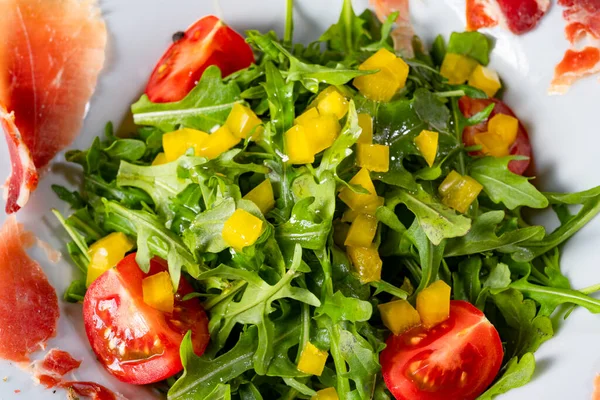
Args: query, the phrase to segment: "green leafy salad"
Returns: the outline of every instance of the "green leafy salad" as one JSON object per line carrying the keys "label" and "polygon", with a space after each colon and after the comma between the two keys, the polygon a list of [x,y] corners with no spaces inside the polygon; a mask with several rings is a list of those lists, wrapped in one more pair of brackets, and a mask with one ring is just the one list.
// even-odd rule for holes
{"label": "green leafy salad", "polygon": [[[89,149],[68,151],[67,159],[83,168],[83,186],[77,191],[54,185],[54,192],[73,209],[69,217],[54,211],[69,235],[68,252],[82,274],[63,295],[66,301],[83,303],[88,338],[100,362],[123,382],[155,384],[169,399],[321,399],[425,399],[490,399],[529,382],[535,370],[535,351],[555,334],[550,318],[560,305],[568,312],[577,305],[599,314],[600,302],[589,295],[600,287],[573,289],[560,268],[561,245],[600,212],[600,188],[569,194],[540,192],[524,174],[532,150],[524,127],[496,94],[501,82],[488,65],[492,41],[478,32],[454,33],[446,40],[439,36],[428,51],[417,37],[413,38],[414,58],[401,57],[395,52],[392,35],[397,12],[382,23],[369,9],[358,16],[346,0],[339,19],[316,42],[305,45],[292,42],[292,8],[289,0],[285,36],[249,30],[245,39],[257,58],[254,64],[223,77],[218,65],[206,68],[194,88],[179,102],[153,102],[146,94],[131,107],[137,130],[116,137],[111,124]],[[526,209],[553,209],[561,225],[553,231],[528,223]],[[125,273],[127,259],[140,267]]]}

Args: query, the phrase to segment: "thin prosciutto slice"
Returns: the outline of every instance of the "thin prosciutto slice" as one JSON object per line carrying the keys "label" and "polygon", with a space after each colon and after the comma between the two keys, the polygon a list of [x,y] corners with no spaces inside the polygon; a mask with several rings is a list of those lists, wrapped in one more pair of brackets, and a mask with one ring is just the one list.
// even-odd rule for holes
{"label": "thin prosciutto slice", "polygon": [[581,78],[600,72],[600,0],[558,0],[559,5],[564,6],[563,17],[567,23],[565,27],[565,34],[572,47],[566,51],[564,57],[555,68],[555,74],[549,90],[549,94],[563,94],[567,92],[571,85]]}
{"label": "thin prosciutto slice", "polygon": [[415,34],[410,18],[409,9],[409,0],[369,0],[374,9],[380,21],[384,22],[387,18],[388,15],[394,12],[398,12],[399,14],[396,20],[396,27],[392,33],[395,49],[401,52],[403,56],[410,58],[414,56],[414,51],[412,41]]}
{"label": "thin prosciutto slice", "polygon": [[68,352],[58,349],[51,349],[46,355],[43,360],[37,361],[34,365],[34,378],[48,388],[52,388],[61,382],[62,377],[76,369],[81,365],[81,361],[76,360]]}
{"label": "thin prosciutto slice", "polygon": [[467,29],[470,30],[493,27],[497,25],[507,26],[510,31],[516,34],[523,34],[535,28],[540,20],[547,12],[550,7],[550,0],[467,0],[466,7]]}
{"label": "thin prosciutto slice", "polygon": [[[106,28],[95,0],[0,0],[0,106],[14,114],[14,124],[20,135],[19,145],[24,145],[29,151],[29,158],[38,170],[47,165],[54,156],[73,141],[81,128],[87,104],[95,88],[98,75],[104,63],[106,40]],[[27,175],[21,172],[29,170],[30,166],[21,151],[12,151],[15,146],[9,142],[12,165],[12,175],[7,186],[7,212],[12,213],[24,205],[28,196],[20,191],[33,190],[35,186],[26,182]],[[2,123],[7,137],[14,138],[13,130]]]}
{"label": "thin prosciutto slice", "polygon": [[28,361],[30,353],[45,347],[46,341],[55,335],[59,314],[58,301],[56,293],[39,265],[28,257],[24,248],[31,246],[34,242],[33,234],[25,231],[12,215],[0,229],[0,358],[18,362]]}

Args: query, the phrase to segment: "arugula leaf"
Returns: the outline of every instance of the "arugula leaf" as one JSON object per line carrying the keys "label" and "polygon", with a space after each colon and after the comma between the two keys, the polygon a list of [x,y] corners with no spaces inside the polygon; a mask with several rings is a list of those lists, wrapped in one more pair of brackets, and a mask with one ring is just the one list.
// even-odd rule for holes
{"label": "arugula leaf", "polygon": [[350,58],[359,50],[361,41],[367,34],[364,28],[364,20],[358,17],[354,11],[350,0],[344,0],[340,17],[337,23],[332,25],[320,38],[319,40],[327,43],[329,49],[337,51],[349,58]]}
{"label": "arugula leaf", "polygon": [[183,233],[183,239],[187,247],[198,253],[210,252],[211,253],[218,253],[230,247],[225,241],[222,236],[222,232],[224,225],[227,220],[236,210],[236,205],[234,199],[230,198],[226,198],[210,209],[198,214],[187,230]]}
{"label": "arugula leaf", "polygon": [[266,82],[262,84],[267,94],[271,119],[273,125],[279,138],[278,142],[279,148],[283,150],[283,133],[292,127],[294,118],[294,101],[293,97],[294,87],[294,82],[285,83],[280,72],[271,62],[267,62],[265,66],[266,78]]}
{"label": "arugula leaf", "polygon": [[493,157],[483,157],[474,162],[470,169],[470,175],[481,184],[486,192],[493,202],[498,203],[502,203],[510,210],[523,206],[534,208],[546,208],[549,204],[547,198],[541,193],[530,183],[528,178],[512,173],[508,168],[508,164],[515,157],[505,157],[501,158]]}
{"label": "arugula leaf", "polygon": [[69,204],[71,208],[75,209],[79,209],[85,206],[85,201],[77,191],[72,192],[62,186],[58,185],[52,185],[51,188],[59,198],[61,200]]}
{"label": "arugula leaf", "polygon": [[491,269],[490,273],[486,279],[483,283],[483,287],[488,287],[493,289],[504,288],[509,286],[511,282],[511,272],[507,264],[501,263],[496,263]]}
{"label": "arugula leaf", "polygon": [[166,132],[172,131],[180,127],[184,127],[198,129],[209,133],[215,126],[223,124],[234,104],[240,101],[240,90],[234,82],[223,83],[219,69],[214,65],[206,69],[196,87],[181,101],[170,103],[152,103],[145,94],[138,102],[132,105],[132,110],[134,122],[139,125],[155,126]]}
{"label": "arugula leaf", "polygon": [[73,280],[63,295],[63,299],[68,302],[73,303],[83,302],[87,289],[86,284],[84,280]]}
{"label": "arugula leaf", "polygon": [[421,277],[419,285],[412,295],[412,298],[416,298],[416,295],[422,290],[429,286],[433,281],[437,280],[438,272],[443,256],[445,244],[445,240],[435,245],[428,237],[423,227],[416,220],[414,222],[407,232],[407,236],[413,243],[418,250],[421,267]]}
{"label": "arugula leaf", "polygon": [[519,359],[516,357],[512,357],[505,367],[504,373],[502,375],[488,390],[478,397],[478,400],[491,400],[496,396],[506,393],[511,389],[517,388],[526,385],[531,379],[535,369],[535,359],[533,354],[530,352],[525,354]]}
{"label": "arugula leaf", "polygon": [[422,229],[430,241],[435,245],[439,245],[443,239],[463,236],[467,234],[471,227],[471,220],[459,214],[437,201],[420,186],[417,191],[412,193],[401,188],[395,189],[386,195],[386,203],[390,200],[390,204],[397,203],[403,203],[414,213]]}
{"label": "arugula leaf", "polygon": [[484,34],[477,32],[460,32],[462,33],[453,32],[450,37],[447,49],[447,53],[461,54],[473,58],[483,65],[487,65],[489,62],[489,55],[491,51],[491,44],[489,39]]}
{"label": "arugula leaf", "polygon": [[103,151],[111,157],[129,161],[136,161],[143,157],[146,152],[146,145],[143,141],[134,139],[117,139],[108,147]]}
{"label": "arugula leaf", "polygon": [[325,300],[320,307],[315,310],[315,315],[317,316],[325,314],[331,318],[334,323],[344,320],[354,322],[363,321],[367,321],[371,318],[372,312],[372,306],[369,302],[344,296],[339,290],[332,296],[326,296]]}
{"label": "arugula leaf", "polygon": [[291,215],[288,221],[276,227],[276,238],[284,243],[293,244],[299,244],[306,249],[318,250],[324,247],[328,239],[332,224],[331,219],[321,219],[311,206],[315,201],[315,197],[307,197],[297,202],[292,209]]}
{"label": "arugula leaf", "polygon": [[[352,328],[349,330],[341,329],[339,335],[339,347],[341,355],[348,365],[349,369],[345,376],[355,382],[356,387],[355,391],[359,399],[370,399],[374,390],[377,376],[381,368],[379,364],[377,354],[369,343]],[[351,392],[350,396],[356,395]]]}
{"label": "arugula leaf", "polygon": [[458,270],[452,274],[454,299],[457,300],[465,300],[474,304],[476,303],[482,289],[482,284],[480,280],[480,276],[482,265],[481,257],[471,257],[461,261],[458,265]]}
{"label": "arugula leaf", "polygon": [[414,92],[413,108],[421,120],[426,123],[432,128],[438,131],[446,131],[448,127],[448,122],[450,118],[450,112],[446,106],[441,102],[440,98],[430,91],[424,88],[419,88]]}

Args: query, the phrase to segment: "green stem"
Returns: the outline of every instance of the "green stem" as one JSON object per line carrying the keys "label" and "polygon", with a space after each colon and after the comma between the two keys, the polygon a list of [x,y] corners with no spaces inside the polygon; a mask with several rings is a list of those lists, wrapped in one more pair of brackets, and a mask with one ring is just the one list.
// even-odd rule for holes
{"label": "green stem", "polygon": [[330,332],[331,338],[330,345],[330,349],[336,369],[337,383],[337,391],[341,399],[346,399],[350,391],[350,387],[348,379],[344,377],[347,372],[347,366],[339,348],[340,334],[340,327],[338,323],[332,326]]}
{"label": "green stem", "polygon": [[205,311],[207,311],[214,307],[222,301],[227,298],[233,295],[243,288],[248,282],[240,280],[233,285],[229,288],[225,290],[220,294],[203,303],[203,307]]}
{"label": "green stem", "polygon": [[596,292],[600,291],[600,283],[584,288],[580,289],[579,291],[584,294],[589,295]]}
{"label": "green stem", "polygon": [[[459,113],[460,113],[457,100],[456,98],[452,98],[451,101],[452,109],[452,113],[456,138],[458,145],[462,144],[462,132]],[[458,155],[459,168],[458,172],[463,176],[466,172],[465,159],[465,155],[462,150]]]}
{"label": "green stem", "polygon": [[287,0],[286,7],[286,23],[284,37],[284,45],[290,49],[292,44],[293,38],[293,31],[294,27],[293,18],[293,0]]}

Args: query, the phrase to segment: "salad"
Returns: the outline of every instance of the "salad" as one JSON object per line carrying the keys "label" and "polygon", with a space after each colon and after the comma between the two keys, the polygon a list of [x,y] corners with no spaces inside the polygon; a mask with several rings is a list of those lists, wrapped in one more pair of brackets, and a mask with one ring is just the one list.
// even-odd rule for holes
{"label": "salad", "polygon": [[[346,0],[339,19],[314,44],[293,43],[292,4],[289,0],[284,38],[270,32],[247,31],[245,39],[215,17],[207,16],[173,37],[174,43],[157,64],[143,96],[131,107],[137,130],[116,136],[110,123],[88,150],[70,150],[65,157],[83,168],[83,187],[77,191],[54,185],[53,190],[74,210],[68,218],[54,211],[69,235],[68,252],[82,274],[63,295],[67,301],[81,302],[87,336],[99,362],[119,380],[134,384],[153,384],[170,399],[489,399],[529,382],[535,369],[535,351],[555,334],[550,318],[560,305],[567,315],[577,305],[599,314],[600,301],[590,296],[599,286],[574,290],[560,268],[560,246],[600,211],[600,187],[578,193],[544,193],[530,183],[532,150],[527,131],[513,111],[501,101],[502,83],[496,72],[487,67],[492,45],[486,36],[476,32],[454,33],[447,40],[439,35],[428,50],[417,36],[412,41],[414,57],[400,57],[391,37],[397,12],[381,23],[369,9],[358,16]],[[554,210],[561,225],[551,232],[528,222],[526,210],[548,208]]]}

